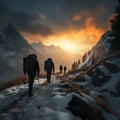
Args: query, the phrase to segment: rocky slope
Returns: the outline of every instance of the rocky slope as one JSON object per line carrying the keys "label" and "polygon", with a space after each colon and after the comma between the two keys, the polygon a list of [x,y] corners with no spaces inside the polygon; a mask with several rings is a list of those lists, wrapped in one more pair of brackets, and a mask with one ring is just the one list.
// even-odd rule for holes
{"label": "rocky slope", "polygon": [[[120,117],[120,95],[119,93],[120,87],[120,46],[119,41],[120,43],[120,38],[114,34],[111,30],[103,35],[97,45],[93,47],[89,54],[87,56],[85,61],[78,66],[78,69],[71,71],[69,78],[71,82],[68,81],[69,89],[70,89],[68,93],[65,94],[67,94],[75,91],[79,93],[78,97],[73,95],[72,99],[69,103],[69,110],[75,115],[82,117],[83,120],[86,119],[92,120],[93,118],[96,120],[99,118],[101,120],[118,120]],[[96,102],[104,111],[101,111],[98,107],[97,109],[92,106],[88,102],[88,100],[84,97],[83,99],[83,93],[90,97],[90,98],[95,100]],[[109,115],[108,117],[104,116],[106,111]]]}

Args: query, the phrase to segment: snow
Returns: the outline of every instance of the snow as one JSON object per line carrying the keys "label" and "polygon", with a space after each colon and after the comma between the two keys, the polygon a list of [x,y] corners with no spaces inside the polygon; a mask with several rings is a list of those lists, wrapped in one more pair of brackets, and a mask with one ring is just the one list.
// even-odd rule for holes
{"label": "snow", "polygon": [[92,65],[92,61],[90,60],[92,56],[93,53],[90,53],[87,57],[87,58],[84,63],[83,61],[78,67],[79,69],[84,66],[88,66]]}
{"label": "snow", "polygon": [[89,84],[89,81],[86,81],[82,82],[78,82],[77,85],[86,86]]}
{"label": "snow", "polygon": [[120,104],[118,104],[120,101],[120,97],[114,97],[114,96],[109,94],[109,93],[104,92],[103,94],[107,99],[109,106],[114,112],[115,113],[119,116],[120,116]]}
{"label": "snow", "polygon": [[69,79],[75,79],[76,77],[77,76],[81,73],[79,72],[80,73],[75,73],[71,75],[68,76]]}
{"label": "snow", "polygon": [[[42,87],[41,85],[46,81],[46,78],[42,78],[40,79],[36,78],[34,82],[34,87],[33,92],[36,93],[29,101],[29,98],[27,97],[28,85],[29,84],[15,86],[7,89],[0,92],[0,111],[1,113],[3,108],[5,109],[11,105],[14,101],[19,100],[21,95],[25,94],[23,100],[24,101],[26,102],[27,98],[28,100],[26,104],[27,104],[24,110],[22,110],[22,113],[16,118],[19,120],[19,119],[26,120],[26,119],[33,120],[40,120],[38,119],[45,120],[63,120],[61,119],[68,120],[76,120],[77,117],[77,120],[81,120],[80,118],[75,116],[70,112],[66,109],[68,102],[72,99],[72,95],[70,94],[66,96],[61,95],[61,93],[57,92],[56,89],[58,89],[57,85],[60,80],[58,79],[53,75],[52,76],[52,83],[46,86],[48,87],[44,90],[42,90]],[[8,115],[4,113],[0,115]],[[41,89],[37,89],[38,87],[41,88]],[[39,81],[39,86],[38,83],[38,79]]]}
{"label": "snow", "polygon": [[103,117],[104,115],[105,120],[118,120],[118,118],[117,117],[112,115],[108,113],[106,115],[106,112],[103,112]]}
{"label": "snow", "polygon": [[[33,91],[34,95],[30,98],[28,98],[28,92],[27,94],[28,88],[28,84],[23,85],[19,85],[12,87],[0,92],[0,113],[1,113],[3,109],[9,108],[9,107],[13,102],[17,100],[19,103],[19,99],[23,99],[21,100],[24,101],[19,104],[25,109],[22,109],[16,117],[16,120],[27,120],[25,119],[34,120],[81,120],[81,118],[73,115],[73,114],[65,108],[69,105],[68,104],[72,99],[73,95],[75,95],[86,102],[87,103],[92,107],[98,109],[102,114],[106,120],[118,120],[118,119],[120,115],[120,97],[118,96],[114,96],[109,93],[109,91],[112,92],[116,93],[116,89],[115,86],[120,80],[120,72],[114,73],[109,72],[106,67],[102,64],[96,68],[102,72],[106,75],[111,77],[107,83],[105,83],[100,87],[96,87],[91,84],[92,78],[92,77],[86,74],[84,77],[85,81],[75,83],[73,80],[73,83],[82,86],[86,88],[87,87],[90,93],[91,94],[86,94],[79,91],[77,91],[81,94],[78,94],[73,92],[65,96],[60,92],[58,91],[60,88],[60,84],[59,86],[61,80],[53,75],[52,75],[51,79],[52,79],[50,84],[48,85],[43,85],[46,80],[46,78],[35,78]],[[110,110],[114,112],[116,114],[111,114],[104,109],[99,105],[94,97],[103,100],[110,109]],[[73,79],[81,73],[79,72],[68,76],[67,80],[71,79],[72,78]],[[8,115],[4,113],[3,113],[0,115]],[[92,72],[96,72],[94,68]],[[66,83],[68,82],[64,83],[62,84],[68,84]],[[14,109],[17,111],[17,108]],[[107,90],[108,91],[103,91],[105,90]],[[103,75],[99,76],[102,77],[102,76]],[[60,77],[62,76],[61,74]],[[101,98],[103,97],[104,99]]]}
{"label": "snow", "polygon": [[84,78],[88,81],[92,80],[90,79],[92,78],[88,75],[84,75]]}
{"label": "snow", "polygon": [[[76,120],[76,117],[71,114],[65,107],[67,107],[68,102],[72,99],[72,95],[71,94],[66,96],[63,96],[58,93],[60,92],[56,92],[55,89],[57,88],[56,84],[51,84],[48,89],[47,89],[41,93],[40,94],[40,95],[36,97],[26,109],[28,110],[24,112],[26,113],[20,115],[19,118],[20,119],[25,120],[27,119],[32,120],[34,117],[34,120],[40,120],[38,119],[45,120],[64,120],[62,119],[67,120]],[[79,118],[77,118],[77,120],[82,120]]]}
{"label": "snow", "polygon": [[[18,85],[7,89],[0,92],[0,109],[4,107],[5,106],[7,106],[15,100],[19,98],[21,94],[22,96],[23,93],[27,93],[28,89],[28,84],[22,85],[23,84],[19,85]],[[38,86],[38,84],[36,80],[35,79],[34,86],[34,87]],[[41,84],[46,80],[44,79],[40,79],[39,82],[40,80],[40,84]]]}
{"label": "snow", "polygon": [[[75,118],[72,114],[71,116],[70,113],[63,112],[61,111],[57,111],[53,109],[45,107],[41,108],[40,110],[34,109],[32,107],[33,113],[32,111],[28,111],[32,114],[28,114],[24,117],[22,117],[22,120],[26,120],[27,119],[34,120],[32,119],[37,120],[41,120],[39,119],[44,120],[64,120],[62,119],[67,120],[76,120],[76,116]],[[78,120],[81,120],[79,117]],[[19,119],[21,119],[20,117]]]}
{"label": "snow", "polygon": [[120,80],[120,72],[116,73],[113,73],[115,74],[111,73],[112,78],[110,78],[109,82],[108,82],[102,85],[104,86],[101,87],[97,87],[94,89],[99,90],[104,90],[104,89],[116,92],[115,87],[114,88],[115,84],[117,84]]}
{"label": "snow", "polygon": [[[113,80],[120,77],[119,76],[120,73],[115,73],[111,75],[113,76],[109,82],[105,84],[100,88],[101,87],[97,87],[92,91],[90,91],[90,95],[85,94],[81,92],[79,93],[81,94],[72,93],[65,96],[62,95],[62,93],[57,91],[59,88],[59,83],[60,79],[57,79],[53,74],[52,77],[52,83],[48,84],[45,89],[42,89],[42,85],[46,80],[46,78],[37,78],[35,79],[33,92],[35,93],[29,100],[28,96],[27,98],[28,84],[15,86],[0,92],[0,112],[4,108],[10,107],[8,106],[13,103],[13,101],[17,100],[20,98],[22,98],[25,105],[24,108],[16,117],[17,120],[27,120],[25,119],[34,120],[40,120],[38,119],[45,120],[81,120],[81,118],[73,115],[71,112],[66,109],[67,105],[68,105],[69,101],[71,101],[73,95],[75,95],[86,102],[87,103],[94,108],[99,109],[102,113],[104,117],[107,120],[118,120],[116,116],[111,114],[107,112],[97,104],[95,99],[90,96],[97,96],[95,97],[99,98],[99,96],[104,96],[108,103],[107,103],[109,106],[115,113],[118,117],[120,114],[120,104],[118,104],[120,100],[120,97],[115,97],[106,92],[100,93],[97,91],[104,89],[112,89],[110,88],[119,81]],[[89,84],[85,82],[81,83],[85,86],[89,86],[91,79],[91,77],[87,75],[85,75],[86,80],[88,80]],[[100,66],[100,70],[101,68],[104,72],[108,72],[105,68]],[[12,110],[14,111],[15,109],[17,112],[17,108],[16,108]],[[8,115],[4,113],[0,115]],[[23,97],[19,97],[22,95],[23,95]],[[39,80],[39,84],[38,86],[38,82]],[[22,94],[27,93],[24,95]]]}
{"label": "snow", "polygon": [[102,71],[100,72],[102,72],[107,76],[111,75],[110,74],[110,73],[107,69],[106,67],[100,65],[100,66],[97,67]]}
{"label": "snow", "polygon": [[113,58],[112,63],[116,64],[120,69],[120,58],[116,58],[118,59],[114,59]]}
{"label": "snow", "polygon": [[114,33],[111,31],[109,31],[105,33],[100,40],[97,45],[98,46],[103,46],[105,50],[106,53],[108,53],[110,49],[111,43],[110,45],[110,41],[111,41],[116,37],[112,36],[110,36]]}

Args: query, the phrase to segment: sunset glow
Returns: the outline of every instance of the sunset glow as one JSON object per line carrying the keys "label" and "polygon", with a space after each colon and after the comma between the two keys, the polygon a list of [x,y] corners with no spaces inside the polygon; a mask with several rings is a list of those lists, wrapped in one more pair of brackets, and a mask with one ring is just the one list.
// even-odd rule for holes
{"label": "sunset glow", "polygon": [[49,2],[45,2],[50,0],[39,0],[35,1],[31,0],[28,2],[25,0],[0,0],[2,1],[1,8],[0,21],[4,23],[8,21],[13,24],[16,28],[28,42],[29,43],[35,43],[40,42],[48,46],[48,45],[52,45],[57,46],[63,49],[73,53],[78,53],[82,55],[89,50],[99,41],[101,36],[106,32],[111,29],[109,22],[114,10],[118,3],[114,0],[110,0],[109,5],[107,1],[96,1],[92,2],[89,0],[57,0]]}
{"label": "sunset glow", "polygon": [[29,36],[28,34],[27,36],[25,35],[28,39],[30,43],[34,42],[35,41],[40,42],[38,41],[42,41],[43,44],[48,45],[53,45],[61,47],[61,48],[70,52],[75,53],[83,54],[92,48],[92,46],[96,44],[100,38],[103,33],[104,33],[104,30],[96,28],[96,25],[94,23],[92,18],[88,18],[86,21],[86,25],[84,29],[81,29],[77,30],[73,28],[71,30],[67,31],[60,32],[53,35],[51,35],[47,37],[42,37],[39,35]]}

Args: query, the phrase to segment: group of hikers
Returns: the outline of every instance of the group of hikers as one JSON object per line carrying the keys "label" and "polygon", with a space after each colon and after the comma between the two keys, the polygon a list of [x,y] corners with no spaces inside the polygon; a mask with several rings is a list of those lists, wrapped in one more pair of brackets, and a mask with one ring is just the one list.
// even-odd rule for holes
{"label": "group of hikers", "polygon": [[[33,83],[36,75],[38,78],[40,74],[40,66],[38,61],[37,58],[36,54],[29,54],[29,55],[24,57],[23,60],[23,71],[26,77],[27,74],[28,76],[29,81],[28,86],[29,86],[28,91],[28,95],[30,98],[33,94],[32,93]],[[52,71],[54,75],[55,69],[54,63],[52,59],[53,58],[47,58],[49,59],[45,60],[44,65],[44,69],[47,74],[47,82],[50,83]],[[63,69],[62,65],[61,64],[59,68],[60,72],[61,73],[62,73]],[[68,67],[64,66],[64,75],[66,72],[67,68]]]}
{"label": "group of hikers", "polygon": [[61,75],[63,72],[64,69],[64,75],[66,73],[67,67],[65,65],[64,68],[61,64],[59,67],[60,73]]}

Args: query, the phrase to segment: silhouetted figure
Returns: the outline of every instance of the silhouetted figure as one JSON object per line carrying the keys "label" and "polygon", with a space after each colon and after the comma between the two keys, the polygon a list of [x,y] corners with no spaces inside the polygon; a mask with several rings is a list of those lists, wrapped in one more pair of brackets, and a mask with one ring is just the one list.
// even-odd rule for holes
{"label": "silhouetted figure", "polygon": [[37,60],[37,56],[35,54],[31,54],[27,56],[25,64],[25,75],[27,72],[29,79],[29,85],[28,94],[30,98],[32,95],[32,91],[34,79],[36,75],[36,72],[38,76],[39,75],[40,69],[39,68],[39,64]]}
{"label": "silhouetted figure", "polygon": [[78,65],[80,65],[80,58],[78,61]]}
{"label": "silhouetted figure", "polygon": [[64,66],[64,74],[66,74],[67,68],[68,67]]}
{"label": "silhouetted figure", "polygon": [[51,76],[52,70],[54,74],[55,69],[54,64],[52,60],[52,58],[48,58],[45,62],[44,68],[47,73],[47,83],[48,81],[50,84]]}
{"label": "silhouetted figure", "polygon": [[60,74],[62,74],[63,68],[63,66],[61,65],[59,66]]}

